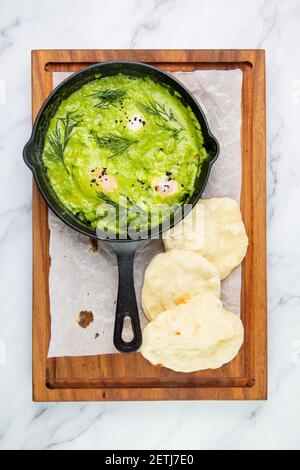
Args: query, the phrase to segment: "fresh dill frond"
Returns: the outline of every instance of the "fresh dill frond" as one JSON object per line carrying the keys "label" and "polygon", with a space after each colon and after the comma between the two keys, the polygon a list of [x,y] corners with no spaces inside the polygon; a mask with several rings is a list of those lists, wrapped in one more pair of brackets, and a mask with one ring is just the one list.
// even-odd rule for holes
{"label": "fresh dill frond", "polygon": [[102,109],[106,109],[112,104],[116,101],[119,100],[123,99],[127,94],[128,93],[124,90],[118,89],[113,90],[107,89],[103,90],[99,90],[95,91],[89,95],[88,96],[92,97],[98,100],[94,107]]}
{"label": "fresh dill frond", "polygon": [[103,203],[107,204],[113,208],[118,219],[118,224],[124,228],[128,228],[129,224],[136,219],[140,214],[143,218],[148,217],[148,213],[141,208],[133,201],[129,197],[122,194],[121,195],[125,203],[118,203],[112,199],[105,193],[101,192],[97,192],[97,196]]}
{"label": "fresh dill frond", "polygon": [[102,192],[97,192],[97,197],[107,204],[111,205],[116,208],[119,208],[119,204],[109,197],[106,193]]}
{"label": "fresh dill frond", "polygon": [[72,132],[74,128],[78,126],[82,121],[82,115],[75,112],[67,112],[65,117],[60,117],[56,118],[61,122],[64,129],[64,136],[65,148],[70,138]]}
{"label": "fresh dill frond", "polygon": [[92,130],[90,132],[91,138],[93,138],[99,147],[113,151],[109,158],[116,156],[124,152],[131,146],[137,143],[138,140],[129,139],[118,134],[114,132],[110,132],[106,135],[101,137],[99,136]]}
{"label": "fresh dill frond", "polygon": [[66,170],[68,174],[71,174],[65,163],[64,158],[64,153],[67,145],[70,139],[73,129],[81,123],[82,115],[75,112],[67,112],[65,116],[57,118],[56,124],[54,129],[48,138],[48,145],[45,154],[47,158],[53,161],[61,161]]}
{"label": "fresh dill frond", "polygon": [[52,159],[50,160],[56,161],[60,160],[63,161],[64,145],[64,139],[62,138],[62,134],[61,129],[57,122],[55,127],[51,134],[49,135],[48,140],[48,147],[45,153],[46,153],[47,158]]}
{"label": "fresh dill frond", "polygon": [[120,203],[115,201],[106,194],[107,193],[101,192],[97,192],[97,197],[104,203],[110,206],[114,209],[117,216],[119,218],[121,217],[126,219],[128,212],[128,207],[125,206]]}
{"label": "fresh dill frond", "polygon": [[[176,139],[178,139],[180,133],[185,129],[179,122],[175,116],[171,108],[167,109],[166,105],[161,104],[157,101],[151,98],[147,98],[149,99],[144,103],[142,102],[138,102],[137,105],[140,110],[157,118],[156,124],[160,129],[168,132]],[[173,127],[175,126],[170,125],[170,121],[176,123],[180,128]]]}
{"label": "fresh dill frond", "polygon": [[159,118],[163,119],[165,121],[172,121],[177,122],[177,120],[171,108],[167,109],[165,105],[161,104],[157,101],[151,98],[147,98],[149,99],[144,103],[139,101],[137,103],[138,108],[146,113],[156,117]]}
{"label": "fresh dill frond", "polygon": [[179,135],[184,129],[183,127],[179,128],[180,129],[174,127],[168,126],[170,125],[163,123],[165,124],[156,123],[157,127],[158,127],[162,130],[169,132],[172,136],[173,137],[177,140],[178,140]]}

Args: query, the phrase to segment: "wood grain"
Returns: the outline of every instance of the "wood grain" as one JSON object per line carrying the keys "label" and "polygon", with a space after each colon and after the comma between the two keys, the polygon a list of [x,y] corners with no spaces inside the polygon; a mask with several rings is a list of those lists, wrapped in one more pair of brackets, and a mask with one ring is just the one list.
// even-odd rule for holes
{"label": "wood grain", "polygon": [[178,373],[162,368],[153,367],[138,353],[127,356],[120,354],[101,356],[47,359],[50,331],[50,320],[48,278],[50,265],[49,248],[48,209],[33,183],[33,400],[39,401],[147,400],[234,400],[267,399],[267,340],[266,267],[266,255],[265,132],[265,55],[264,50],[39,50],[32,52],[32,107],[34,120],[40,107],[52,89],[52,71],[75,71],[92,63],[113,60],[131,60],[149,63],[170,71],[187,71],[201,69],[233,69],[240,68],[243,72],[242,109],[242,189],[241,208],[250,242],[248,252],[243,264],[242,275],[241,313],[245,328],[245,344],[235,360],[216,371],[205,371],[189,374]]}

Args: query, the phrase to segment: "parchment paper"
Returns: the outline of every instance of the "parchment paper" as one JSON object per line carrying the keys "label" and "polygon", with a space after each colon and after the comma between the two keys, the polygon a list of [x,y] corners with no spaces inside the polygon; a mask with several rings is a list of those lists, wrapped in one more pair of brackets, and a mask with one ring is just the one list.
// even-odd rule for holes
{"label": "parchment paper", "polygon": [[[49,211],[50,245],[51,266],[49,280],[51,319],[51,338],[48,357],[52,357],[117,353],[112,340],[117,291],[118,273],[115,255],[106,245],[99,242],[97,247],[87,238],[70,229]],[[241,70],[223,71],[212,70],[210,71],[178,72],[174,74],[194,95],[199,101],[208,119],[210,127],[220,144],[221,149],[219,157],[213,166],[204,197],[216,197],[229,196],[239,201],[241,185],[241,147],[240,143],[242,74]],[[159,240],[148,241],[138,250],[135,260],[135,285],[141,320],[143,328],[147,322],[141,307],[140,296],[145,269],[154,255],[164,250],[162,244]],[[238,266],[222,284],[222,297],[225,307],[239,315],[240,307],[241,272]],[[78,325],[78,314],[83,311],[92,312],[94,319],[86,329]],[[55,86],[71,74],[56,72],[53,81]],[[124,337],[130,338],[130,331],[128,327]]]}

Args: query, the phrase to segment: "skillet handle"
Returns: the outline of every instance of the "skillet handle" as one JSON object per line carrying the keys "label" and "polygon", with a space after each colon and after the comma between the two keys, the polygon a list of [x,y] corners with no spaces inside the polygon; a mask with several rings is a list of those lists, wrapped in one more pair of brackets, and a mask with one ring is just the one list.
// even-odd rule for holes
{"label": "skillet handle", "polygon": [[[114,244],[113,247],[117,255],[119,271],[119,283],[117,305],[114,330],[114,344],[117,350],[124,353],[136,352],[140,347],[142,343],[142,335],[134,285],[134,277],[133,272],[134,262],[134,258],[136,246],[134,242],[121,243]],[[130,317],[133,335],[133,339],[128,342],[124,341],[122,335],[125,317]]]}

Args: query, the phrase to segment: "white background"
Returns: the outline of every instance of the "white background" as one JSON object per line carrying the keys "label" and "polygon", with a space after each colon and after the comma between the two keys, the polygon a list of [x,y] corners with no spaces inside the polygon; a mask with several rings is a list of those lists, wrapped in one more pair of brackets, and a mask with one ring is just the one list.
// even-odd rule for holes
{"label": "white background", "polygon": [[[109,0],[0,0],[0,301],[0,448],[35,449],[223,449],[300,448],[300,222],[299,217],[300,195],[299,130],[300,95],[300,2],[296,0]],[[31,132],[30,50],[44,48],[265,48],[267,57],[268,259],[270,386],[268,402],[174,402],[63,404],[32,404],[31,397],[31,175],[22,160],[22,149]]]}

